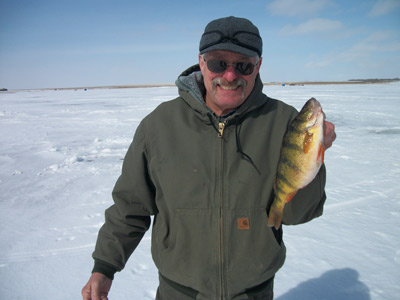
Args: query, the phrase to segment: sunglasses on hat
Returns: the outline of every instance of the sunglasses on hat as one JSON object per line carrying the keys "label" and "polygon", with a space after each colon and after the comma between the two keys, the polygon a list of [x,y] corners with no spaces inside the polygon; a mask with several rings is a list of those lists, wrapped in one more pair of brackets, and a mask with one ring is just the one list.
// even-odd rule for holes
{"label": "sunglasses on hat", "polygon": [[234,68],[235,72],[241,75],[246,76],[247,76],[253,73],[255,67],[258,63],[254,64],[250,62],[242,62],[232,63],[230,64],[222,60],[217,59],[213,59],[207,60],[203,57],[203,61],[207,64],[207,67],[211,72],[216,73],[221,73],[225,72],[228,67],[232,65]]}

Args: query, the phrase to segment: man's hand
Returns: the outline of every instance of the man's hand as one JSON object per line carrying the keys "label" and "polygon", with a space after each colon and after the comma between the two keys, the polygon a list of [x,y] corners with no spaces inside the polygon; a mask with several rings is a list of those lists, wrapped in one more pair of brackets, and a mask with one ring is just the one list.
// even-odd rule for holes
{"label": "man's hand", "polygon": [[91,276],[88,282],[84,287],[82,290],[81,295],[82,293],[83,300],[108,300],[108,299],[107,295],[110,290],[112,282],[112,280],[107,277],[103,274],[94,272]]}
{"label": "man's hand", "polygon": [[331,147],[332,145],[332,144],[336,138],[335,127],[333,123],[326,121],[324,121],[324,144],[325,150]]}

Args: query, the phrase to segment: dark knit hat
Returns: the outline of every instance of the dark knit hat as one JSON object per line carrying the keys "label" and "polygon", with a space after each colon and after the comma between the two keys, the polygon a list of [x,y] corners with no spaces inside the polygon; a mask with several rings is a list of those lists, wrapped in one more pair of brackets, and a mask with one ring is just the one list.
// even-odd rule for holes
{"label": "dark knit hat", "polygon": [[231,17],[222,18],[211,21],[206,27],[200,41],[199,50],[201,54],[214,50],[226,50],[242,54],[248,56],[262,56],[262,39],[259,34],[259,30],[252,22],[247,19],[230,16]]}

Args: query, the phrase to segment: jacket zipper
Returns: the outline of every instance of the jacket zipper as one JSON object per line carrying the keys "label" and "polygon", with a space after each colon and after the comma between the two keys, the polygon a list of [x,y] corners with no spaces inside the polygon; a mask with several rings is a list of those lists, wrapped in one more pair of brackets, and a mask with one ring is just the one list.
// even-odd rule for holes
{"label": "jacket zipper", "polygon": [[219,207],[219,227],[220,233],[220,254],[219,252],[220,258],[220,299],[223,300],[224,298],[224,267],[223,244],[223,168],[224,164],[223,155],[223,141],[222,136],[223,138],[224,130],[226,125],[226,121],[224,122],[219,122],[218,127],[219,131],[218,136],[220,139],[220,184]]}
{"label": "jacket zipper", "polygon": [[219,132],[218,137],[222,138],[226,123],[227,122],[219,122],[218,129]]}

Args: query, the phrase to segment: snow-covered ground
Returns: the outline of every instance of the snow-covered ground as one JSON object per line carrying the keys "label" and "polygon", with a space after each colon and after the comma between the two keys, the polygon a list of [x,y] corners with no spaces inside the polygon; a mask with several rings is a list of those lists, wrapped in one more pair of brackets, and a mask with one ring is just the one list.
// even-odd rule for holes
{"label": "snow-covered ground", "polygon": [[[175,87],[162,88],[110,89],[52,91],[22,91],[0,94],[0,299],[59,300],[80,299],[80,291],[89,277],[93,262],[91,256],[98,231],[104,219],[103,212],[111,203],[110,193],[121,169],[122,160],[140,120],[162,102],[173,98],[178,94]],[[400,83],[386,84],[364,85],[267,86],[263,89],[269,96],[284,100],[299,109],[312,95],[320,101],[329,120],[335,123],[338,137],[333,147],[326,152],[325,159],[328,171],[327,193],[328,197],[323,216],[307,224],[284,228],[284,237],[288,250],[287,261],[276,277],[275,292],[276,300],[400,300],[400,226]],[[116,275],[109,299],[154,299],[159,276],[150,256],[150,231],[122,272]]]}

